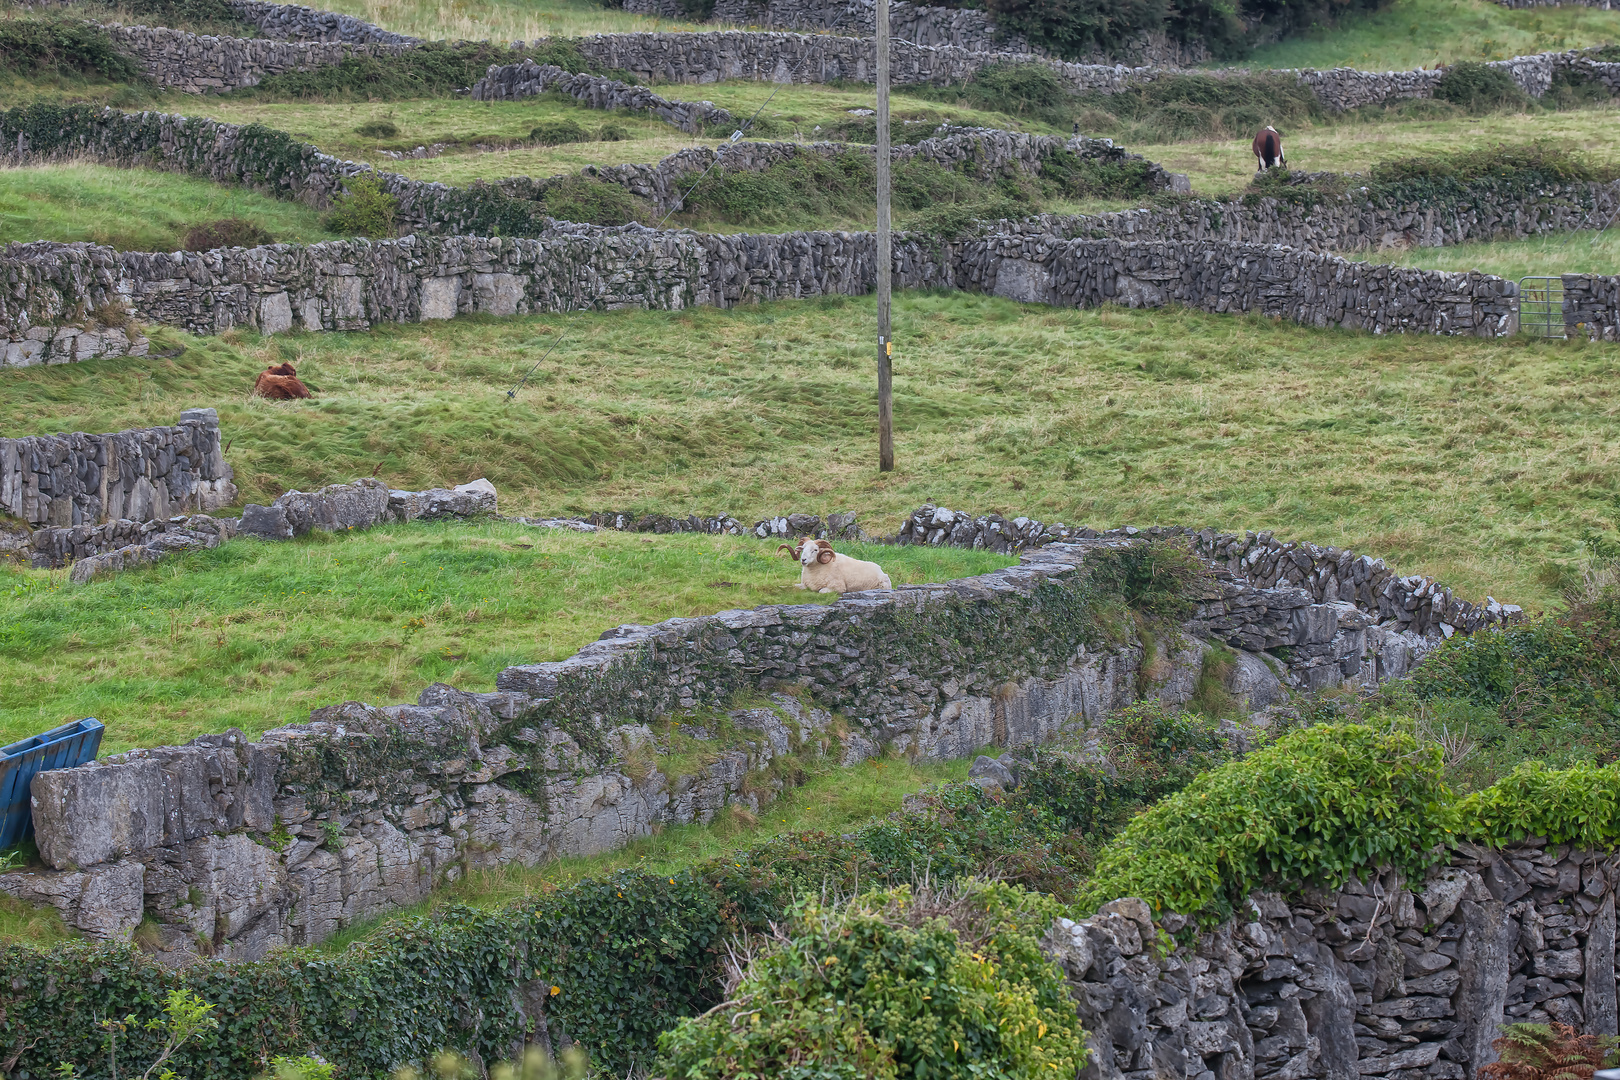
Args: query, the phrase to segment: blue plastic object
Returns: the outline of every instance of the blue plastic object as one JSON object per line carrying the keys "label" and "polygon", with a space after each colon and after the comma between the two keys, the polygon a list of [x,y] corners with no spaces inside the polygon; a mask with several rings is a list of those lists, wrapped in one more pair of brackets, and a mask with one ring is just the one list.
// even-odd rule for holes
{"label": "blue plastic object", "polygon": [[95,760],[105,727],[92,717],[55,728],[42,734],[0,748],[0,803],[4,816],[0,824],[0,851],[33,836],[30,795],[32,778],[40,772],[71,767]]}

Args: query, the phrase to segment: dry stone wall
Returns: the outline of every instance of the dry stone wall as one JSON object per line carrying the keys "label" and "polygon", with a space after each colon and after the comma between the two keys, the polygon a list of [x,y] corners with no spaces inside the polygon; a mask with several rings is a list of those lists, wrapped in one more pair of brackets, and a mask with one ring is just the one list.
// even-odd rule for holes
{"label": "dry stone wall", "polygon": [[1381,561],[1338,548],[1278,540],[1269,532],[1238,535],[1175,526],[1105,530],[996,515],[975,517],[926,503],[907,519],[894,542],[1012,552],[1046,544],[1092,540],[1175,540],[1184,542],[1210,566],[1213,576],[1185,628],[1199,640],[1221,642],[1239,651],[1239,684],[1230,688],[1254,709],[1270,704],[1278,695],[1273,675],[1289,688],[1311,692],[1343,684],[1370,687],[1387,679],[1404,677],[1423,653],[1455,634],[1502,627],[1523,619],[1522,608],[1488,598],[1484,605],[1469,603],[1429,577],[1396,575]]}
{"label": "dry stone wall", "polygon": [[1615,891],[1620,882],[1620,861],[1609,852],[1578,851],[1531,838],[1500,852],[1463,844],[1419,881],[1404,881],[1395,872],[1371,873],[1338,889],[1252,894],[1246,911],[1164,956],[1154,946],[1160,930],[1183,931],[1184,917],[1164,914],[1156,923],[1141,900],[1116,900],[1081,922],[1057,921],[1044,943],[1066,972],[1093,1050],[1084,1080],[1172,1078],[1191,1080],[1464,1080],[1497,1058],[1490,1045],[1503,1022],[1566,1023],[1583,1032],[1616,1032]]}
{"label": "dry stone wall", "polygon": [[[363,329],[377,323],[426,321],[476,312],[504,315],[634,306],[664,311],[826,295],[862,295],[873,286],[875,253],[871,235],[823,232],[732,236],[664,232],[629,226],[558,233],[540,240],[467,237],[416,237],[159,255],[122,252],[111,270],[96,276],[74,273],[99,252],[89,245],[50,245],[50,252],[33,252],[32,266],[51,260],[65,272],[36,286],[33,303],[68,306],[83,296],[59,281],[83,281],[90,296],[127,304],[130,316],[210,334],[238,325],[262,331]],[[1184,306],[1217,313],[1255,312],[1315,326],[1343,326],[1374,331],[1500,336],[1516,332],[1516,283],[1477,273],[1451,273],[1367,263],[1278,246],[1201,241],[1154,243],[1060,238],[1040,235],[991,237],[948,244],[903,237],[895,249],[895,284],[903,288],[956,288],[1060,306]]]}
{"label": "dry stone wall", "polygon": [[1471,186],[1446,199],[1431,192],[1402,196],[1397,188],[1373,194],[1366,189],[1344,193],[1305,191],[1301,197],[1241,197],[1224,200],[1195,200],[1140,209],[1080,216],[1044,215],[993,223],[991,230],[1002,235],[1178,241],[1208,240],[1279,245],[1321,252],[1347,252],[1445,246],[1489,240],[1518,240],[1555,232],[1603,227],[1620,208],[1620,182],[1538,185],[1534,193],[1516,192],[1483,184]]}
{"label": "dry stone wall", "polygon": [[202,512],[232,503],[236,496],[232,470],[223,457],[217,414],[213,409],[185,410],[178,425],[98,435],[80,433],[0,439],[0,511],[34,527],[80,528],[123,519],[146,521],[190,511]]}
{"label": "dry stone wall", "polygon": [[[204,737],[185,747],[130,752],[88,766],[40,774],[33,791],[36,838],[49,872],[0,876],[0,888],[29,900],[55,904],[70,924],[94,936],[126,937],[145,912],[157,917],[173,950],[196,950],[199,933],[219,955],[251,959],[273,945],[316,942],[351,921],[419,898],[468,868],[606,851],[666,823],[707,820],[724,804],[759,805],[773,790],[750,777],[796,745],[852,763],[890,746],[926,758],[961,756],[991,742],[1011,746],[1041,741],[1070,721],[1095,719],[1135,697],[1141,647],[1102,641],[1088,618],[1078,568],[1102,542],[1030,552],[1019,567],[947,584],[844,596],[832,605],[779,606],[614,630],[567,661],[508,668],[486,695],[433,685],[416,704],[378,708],[353,702],[316,711],[309,724],[279,729],[252,743],[236,732]],[[660,741],[647,724],[677,714],[702,738],[705,712],[743,689],[796,691],[768,708],[730,714],[748,737],[683,775],[655,764]],[[1196,677],[1198,652],[1188,650],[1161,690],[1170,701],[1186,701]],[[848,733],[833,735],[830,709],[844,715]]]}
{"label": "dry stone wall", "polygon": [[[937,136],[892,147],[893,161],[921,160],[983,179],[1038,173],[1055,153],[1066,152],[1084,160],[1118,164],[1145,162],[1145,184],[1154,191],[1187,191],[1186,176],[1167,172],[1163,167],[1113,145],[1112,141],[1079,136],[1068,139],[992,129],[940,126]],[[618,184],[664,213],[677,209],[696,177],[712,169],[722,172],[762,171],[801,155],[833,157],[850,152],[874,157],[876,147],[835,143],[772,143],[740,142],[722,144],[718,148],[694,147],[678,151],[654,165],[589,166],[583,175]],[[523,200],[537,200],[558,178],[513,177],[494,182],[501,193]]]}
{"label": "dry stone wall", "polygon": [[271,3],[260,0],[226,0],[229,6],[241,20],[258,28],[265,37],[280,40],[333,42],[360,44],[412,45],[420,43],[420,39],[386,30],[352,16],[319,10],[300,5]]}
{"label": "dry stone wall", "polygon": [[659,96],[646,88],[599,76],[569,73],[554,65],[537,65],[530,59],[520,63],[490,66],[485,77],[471,88],[471,99],[479,101],[517,100],[550,92],[563,93],[592,108],[608,110],[624,108],[647,113],[690,133],[700,133],[705,125],[730,126],[734,121],[731,113],[708,102],[675,101]]}
{"label": "dry stone wall", "polygon": [[[1210,638],[1240,649],[1228,688],[1252,710],[1279,702],[1286,686],[1367,685],[1402,674],[1444,631],[1424,615],[1451,613],[1449,592],[1423,612],[1374,623],[1404,597],[1443,592],[1342,552],[1204,532],[1191,539],[1216,564],[1186,638],[1160,643],[1146,678],[1142,644],[1103,638],[1090,611],[1082,571],[1086,558],[1150,537],[1188,537],[1186,529],[1120,530],[1101,535],[1019,519],[971,519],[926,506],[910,519],[901,542],[973,542],[1010,534],[1045,545],[1023,553],[1021,566],[947,584],[847,595],[831,605],[777,606],[612,630],[568,660],[506,668],[490,694],[430,686],[416,704],[379,708],[349,701],[250,743],[237,731],[40,775],[33,788],[36,840],[50,871],[0,876],[0,890],[59,909],[69,924],[94,937],[126,937],[144,916],[159,920],[165,950],[182,962],[204,941],[215,955],[249,959],[278,944],[314,943],[352,921],[413,901],[472,867],[603,852],[665,824],[707,820],[727,804],[757,808],[780,788],[768,771],[777,756],[810,752],[852,763],[891,747],[917,757],[957,757],[985,745],[1031,746],[1071,723],[1087,724],[1145,692],[1175,706],[1191,699]],[[305,495],[292,493],[242,519],[241,530],[271,536],[449,509],[454,493],[391,493],[372,480]],[[714,711],[741,691],[781,693],[771,706],[727,713],[742,739],[716,746],[695,769],[665,766],[673,716],[687,735],[712,741]],[[852,515],[795,515],[756,524],[755,535],[860,535]],[[741,523],[722,516],[665,525],[740,534]],[[1496,606],[1458,628],[1492,625],[1512,617]]]}
{"label": "dry stone wall", "polygon": [[119,49],[137,61],[146,75],[159,85],[190,93],[220,92],[258,85],[265,77],[335,65],[352,55],[395,56],[414,45],[398,43],[351,44],[340,40],[284,41],[200,35],[170,29],[139,26],[109,26],[105,28]]}
{"label": "dry stone wall", "polygon": [[1590,340],[1620,341],[1620,277],[1577,274],[1564,274],[1561,279],[1563,292],[1563,311],[1566,337],[1584,337]]}

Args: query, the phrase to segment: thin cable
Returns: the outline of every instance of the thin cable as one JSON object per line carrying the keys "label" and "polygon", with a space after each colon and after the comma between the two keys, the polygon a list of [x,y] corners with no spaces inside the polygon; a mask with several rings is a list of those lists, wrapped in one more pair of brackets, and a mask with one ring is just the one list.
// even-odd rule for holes
{"label": "thin cable", "polygon": [[[539,367],[563,341],[566,337],[566,333],[559,331],[559,335],[542,356],[507,393],[508,400],[514,400],[517,392],[524,387],[527,381]],[[573,308],[571,300],[562,314],[572,313]]]}

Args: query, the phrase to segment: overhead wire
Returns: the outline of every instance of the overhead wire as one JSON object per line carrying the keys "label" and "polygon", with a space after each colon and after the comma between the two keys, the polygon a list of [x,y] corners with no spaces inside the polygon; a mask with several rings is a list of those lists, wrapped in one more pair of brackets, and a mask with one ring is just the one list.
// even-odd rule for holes
{"label": "overhead wire", "polygon": [[[775,84],[766,99],[744,123],[724,142],[716,150],[714,158],[687,190],[671,207],[655,228],[661,230],[671,217],[683,207],[685,201],[721,160],[722,152],[729,146],[737,143],[770,103],[783,84],[779,82]],[[563,332],[544,353],[506,394],[508,400],[514,400],[518,391],[522,389],[533,374],[568,336]],[[789,73],[786,83],[791,83],[793,78],[810,58],[810,54],[807,50],[799,63]],[[827,28],[829,32],[839,27],[847,10]],[[564,313],[571,313],[573,309],[571,302]]]}

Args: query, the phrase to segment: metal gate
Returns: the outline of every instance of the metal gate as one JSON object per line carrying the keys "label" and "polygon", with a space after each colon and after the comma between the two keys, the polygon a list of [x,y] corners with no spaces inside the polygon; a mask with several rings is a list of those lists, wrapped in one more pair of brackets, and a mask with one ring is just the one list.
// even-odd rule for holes
{"label": "metal gate", "polygon": [[1561,339],[1566,338],[1563,308],[1563,287],[1561,277],[1541,276],[1529,276],[1519,279],[1519,332],[1542,338]]}

